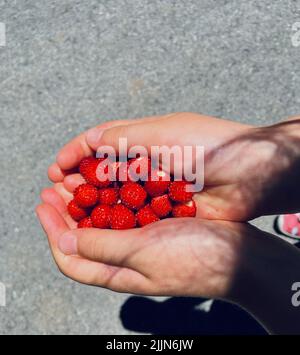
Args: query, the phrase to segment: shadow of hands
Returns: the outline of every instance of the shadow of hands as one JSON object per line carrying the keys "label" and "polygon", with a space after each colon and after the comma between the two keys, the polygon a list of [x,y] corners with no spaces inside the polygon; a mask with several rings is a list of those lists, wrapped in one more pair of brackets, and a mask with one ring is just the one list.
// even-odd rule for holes
{"label": "shadow of hands", "polygon": [[247,313],[238,307],[232,304],[220,301],[210,301],[200,298],[188,298],[182,297],[174,298],[170,298],[162,302],[157,301],[144,297],[139,297],[135,296],[128,299],[121,308],[120,317],[123,325],[126,329],[137,332],[146,333],[150,333],[154,335],[219,335],[260,335],[267,334],[265,330]]}

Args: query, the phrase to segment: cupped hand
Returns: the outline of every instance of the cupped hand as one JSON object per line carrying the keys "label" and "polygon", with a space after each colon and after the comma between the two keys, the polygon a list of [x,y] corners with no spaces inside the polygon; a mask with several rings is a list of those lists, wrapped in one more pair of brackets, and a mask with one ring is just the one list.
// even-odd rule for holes
{"label": "cupped hand", "polygon": [[177,295],[196,296],[231,299],[236,275],[236,271],[241,263],[240,258],[251,227],[243,224],[220,221],[208,221],[200,219],[182,219],[164,220],[141,229],[122,231],[91,229],[74,230],[74,224],[67,215],[66,204],[69,198],[69,192],[63,190],[60,185],[56,185],[56,190],[51,188],[43,191],[42,196],[43,204],[36,209],[42,225],[48,237],[52,252],[59,269],[67,276],[81,283],[103,287],[120,292],[154,295]]}
{"label": "cupped hand", "polygon": [[[291,199],[297,190],[299,165],[300,127],[299,118],[295,118],[274,126],[258,128],[226,120],[190,113],[177,113],[168,115],[134,120],[108,122],[84,133],[68,144],[59,152],[56,163],[49,168],[49,177],[54,182],[64,182],[67,187],[73,184],[75,179],[80,180],[78,175],[72,175],[71,169],[75,168],[83,157],[91,155],[102,146],[113,146],[117,152],[119,145],[119,138],[127,138],[129,148],[138,145],[142,145],[150,151],[152,146],[203,146],[205,150],[205,189],[195,197],[197,204],[199,217],[207,219],[238,221],[247,221],[265,215],[296,212],[299,207],[298,198]],[[184,165],[193,166],[194,162],[184,160]]]}
{"label": "cupped hand", "polygon": [[[108,122],[82,134],[69,143],[59,152],[56,163],[49,168],[49,178],[55,183],[64,183],[67,189],[73,188],[74,184],[83,182],[79,175],[70,173],[80,162],[85,157],[93,154],[102,146],[112,146],[118,152],[119,138],[127,137],[128,143],[128,148],[138,145],[142,145],[150,151],[152,146],[167,146],[171,147],[175,145],[182,147],[187,146],[203,146],[205,150],[205,188],[195,199],[197,204],[199,217],[209,219],[244,221],[253,217],[252,206],[244,197],[245,193],[241,188],[244,179],[248,181],[248,172],[239,170],[240,156],[241,152],[238,146],[229,144],[236,139],[253,131],[253,127],[230,121],[191,113],[176,113],[168,115],[133,120],[117,121]],[[193,165],[193,162],[185,160],[184,164]]]}
{"label": "cupped hand", "polygon": [[[298,178],[299,166],[300,126],[299,117],[271,127],[257,128],[228,121],[189,113],[180,113],[137,120],[108,122],[80,135],[68,144],[59,152],[56,162],[49,169],[49,177],[54,183],[53,187],[42,192],[42,204],[37,209],[38,216],[47,235],[52,252],[59,269],[67,276],[81,283],[103,287],[120,292],[165,296],[194,296],[225,299],[239,304],[253,314],[274,333],[295,332],[298,316],[291,307],[281,307],[274,318],[274,308],[279,304],[290,305],[290,286],[297,277],[299,261],[299,252],[296,248],[245,223],[238,223],[265,214],[284,213],[299,209]],[[205,189],[195,196],[198,209],[198,218],[164,220],[141,229],[122,231],[91,229],[76,229],[76,224],[67,213],[67,204],[73,197],[72,193],[77,186],[85,181],[74,171],[82,159],[93,154],[100,146],[109,145],[118,148],[118,139],[127,137],[130,146],[143,145],[149,150],[152,145],[182,146],[201,145],[205,147]],[[282,259],[291,261],[291,268],[282,268]],[[287,290],[278,294],[277,289]]]}

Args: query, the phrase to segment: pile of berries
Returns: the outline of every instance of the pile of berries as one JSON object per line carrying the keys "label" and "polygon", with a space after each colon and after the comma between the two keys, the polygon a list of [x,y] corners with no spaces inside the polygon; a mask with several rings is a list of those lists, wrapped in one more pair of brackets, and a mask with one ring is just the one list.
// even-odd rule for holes
{"label": "pile of berries", "polygon": [[[133,159],[128,162],[118,162],[111,164],[111,169],[107,169],[104,179],[98,179],[99,175],[99,164],[105,160],[93,157],[89,157],[82,160],[79,167],[79,171],[85,180],[85,184],[79,186],[74,193],[74,199],[68,204],[68,211],[72,218],[78,222],[78,228],[93,228],[122,230],[138,227],[142,227],[168,217],[195,217],[196,213],[196,205],[193,199],[193,193],[187,191],[186,187],[189,183],[182,181],[172,181],[172,177],[164,171],[152,168],[150,159],[144,157]],[[141,179],[135,183],[134,173],[141,178],[143,170],[147,172],[147,179]],[[109,174],[108,171],[113,171],[115,176],[114,180],[106,178]]]}

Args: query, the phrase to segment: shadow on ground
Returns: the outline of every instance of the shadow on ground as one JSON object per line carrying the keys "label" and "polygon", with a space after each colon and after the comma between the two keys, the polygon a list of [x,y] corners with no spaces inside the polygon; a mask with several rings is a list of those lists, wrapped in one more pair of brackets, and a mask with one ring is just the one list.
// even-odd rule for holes
{"label": "shadow on ground", "polygon": [[247,313],[236,306],[231,304],[219,301],[215,301],[212,305],[210,311],[203,310],[203,304],[206,300],[199,298],[171,298],[163,302],[158,302],[148,298],[133,296],[128,299],[121,308],[120,317],[124,327],[129,330],[144,333],[150,333],[154,335],[199,335],[203,334],[208,335],[216,334],[223,335],[261,335],[266,334],[265,330]]}

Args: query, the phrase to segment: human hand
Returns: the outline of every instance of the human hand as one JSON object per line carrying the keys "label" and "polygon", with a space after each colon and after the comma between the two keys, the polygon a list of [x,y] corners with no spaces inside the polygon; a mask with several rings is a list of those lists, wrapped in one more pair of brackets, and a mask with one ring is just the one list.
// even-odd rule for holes
{"label": "human hand", "polygon": [[[263,215],[279,213],[292,212],[299,208],[299,199],[295,199],[295,206],[291,206],[291,196],[286,196],[287,200],[283,202],[283,196],[287,195],[286,188],[288,184],[295,187],[298,180],[296,175],[292,182],[282,183],[283,175],[297,174],[298,169],[287,169],[293,167],[299,159],[299,137],[286,133],[290,125],[294,132],[297,125],[299,130],[299,121],[294,120],[271,127],[257,128],[230,121],[189,113],[179,113],[164,116],[152,117],[138,120],[120,121],[109,122],[81,135],[64,147],[58,155],[56,163],[49,168],[49,176],[52,181],[62,183],[68,189],[84,181],[77,175],[68,174],[65,178],[65,170],[71,169],[77,166],[82,158],[92,154],[102,145],[108,145],[118,149],[119,138],[127,137],[129,147],[136,145],[145,146],[149,151],[153,145],[159,146],[166,145],[170,147],[176,145],[183,146],[205,146],[205,186],[203,191],[195,197],[199,217],[207,219],[213,219],[237,221],[246,221]],[[185,161],[182,163],[193,165],[194,162]]]}
{"label": "human hand", "polygon": [[293,306],[291,300],[291,288],[294,282],[299,279],[300,258],[298,249],[276,237],[267,234],[247,224],[219,221],[212,221],[197,219],[186,219],[164,220],[141,229],[117,231],[93,229],[85,230],[72,230],[74,223],[67,214],[66,203],[62,196],[68,199],[68,192],[61,190],[61,195],[53,189],[47,189],[42,192],[43,204],[37,208],[38,215],[48,237],[50,246],[58,266],[65,275],[81,283],[103,287],[120,292],[162,296],[191,296],[223,299],[238,304],[257,318],[273,334],[300,334],[298,309]]}
{"label": "human hand", "polygon": [[65,275],[81,283],[109,288],[115,291],[152,295],[181,295],[231,299],[236,271],[239,267],[241,254],[252,227],[243,224],[220,221],[207,221],[193,218],[185,219],[164,220],[141,229],[118,231],[93,229],[71,230],[74,226],[67,213],[66,202],[59,193],[52,189],[43,190],[42,196],[43,204],[37,208],[38,215],[48,237],[50,246],[57,265]]}
{"label": "human hand", "polygon": [[[205,189],[196,199],[199,217],[213,219],[231,219],[243,220],[239,214],[241,209],[237,207],[235,198],[230,201],[226,200],[226,204],[221,203],[222,195],[218,196],[219,200],[215,196],[213,187],[222,186],[226,189],[227,181],[216,181],[214,170],[219,170],[219,163],[213,165],[209,156],[222,145],[240,135],[251,130],[251,127],[237,123],[189,113],[181,113],[162,116],[145,118],[140,120],[118,121],[109,122],[79,136],[64,147],[57,156],[57,162],[49,168],[49,178],[55,183],[63,184],[67,190],[72,191],[76,185],[83,183],[83,179],[77,174],[69,173],[72,169],[76,167],[84,157],[94,154],[97,149],[103,145],[113,146],[118,152],[119,138],[127,137],[129,147],[140,144],[149,150],[155,145],[159,146],[166,145],[170,147],[176,145],[181,147],[201,145],[205,147],[206,159]],[[186,161],[182,162],[186,165],[194,165],[194,161]],[[226,205],[226,209],[221,207]]]}
{"label": "human hand", "polygon": [[[266,128],[255,128],[230,122],[192,114],[176,114],[134,121],[111,122],[98,127],[98,131],[84,133],[61,150],[56,163],[49,168],[49,177],[55,183],[53,189],[44,190],[42,194],[43,205],[38,207],[37,212],[48,237],[56,262],[63,273],[80,282],[109,288],[115,291],[159,295],[186,295],[221,298],[238,303],[253,314],[272,332],[277,333],[297,331],[297,315],[294,308],[290,307],[290,285],[299,275],[299,252],[293,247],[246,224],[220,221],[205,221],[201,219],[183,219],[162,221],[140,230],[125,231],[77,230],[72,231],[77,243],[71,254],[65,249],[70,241],[68,235],[76,225],[67,214],[66,203],[72,199],[72,192],[83,181],[80,176],[69,171],[77,166],[81,159],[94,153],[102,144],[116,146],[119,137],[127,137],[132,145],[141,143],[145,145],[202,144],[206,149],[206,189],[196,197],[199,217],[211,219],[224,219],[244,221],[262,214],[274,213],[278,208],[299,208],[297,191],[299,159],[299,119]],[[274,319],[272,311],[279,304],[283,305]],[[292,267],[282,267],[282,260],[290,260]],[[186,129],[180,126],[184,116]],[[281,183],[285,176],[290,184]]]}

